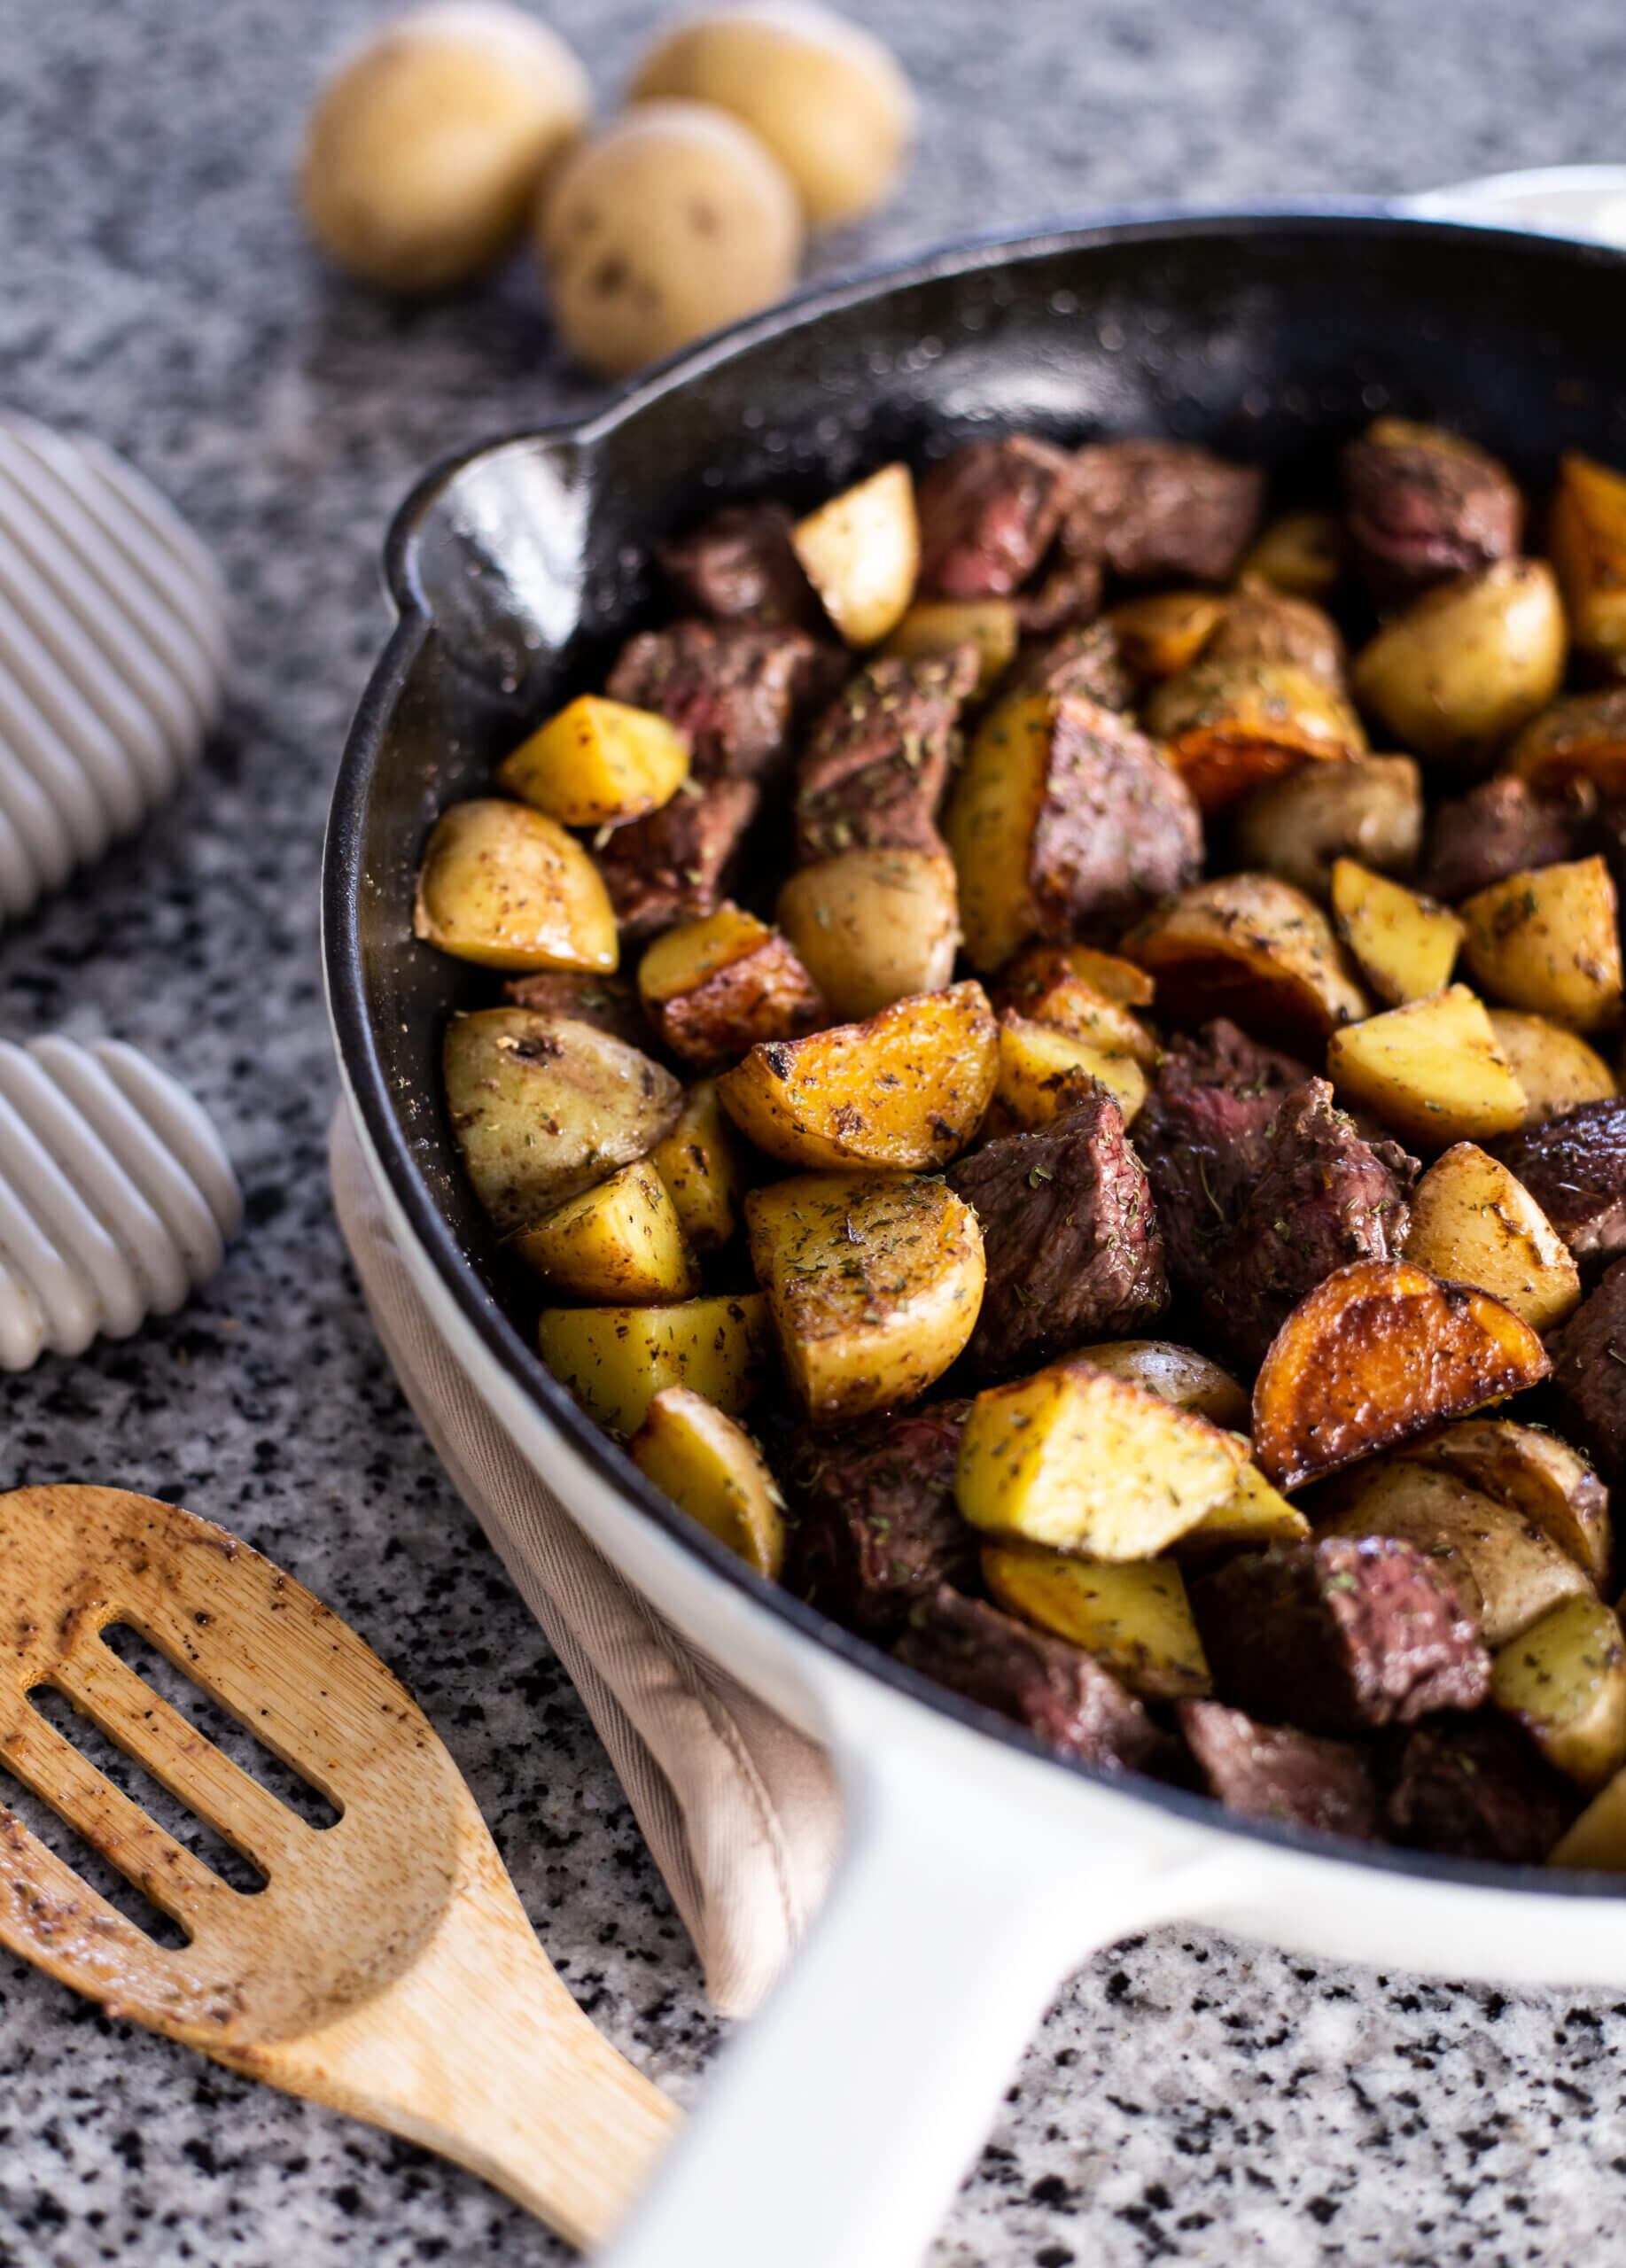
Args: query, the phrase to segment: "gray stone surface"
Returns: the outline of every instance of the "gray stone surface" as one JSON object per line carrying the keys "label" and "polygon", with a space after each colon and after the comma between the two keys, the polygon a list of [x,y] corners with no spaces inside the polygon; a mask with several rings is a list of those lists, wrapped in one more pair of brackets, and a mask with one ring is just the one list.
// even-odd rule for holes
{"label": "gray stone surface", "polygon": [[[336,749],[384,625],[374,561],[390,509],[424,461],[466,440],[590,399],[548,340],[526,269],[424,307],[393,307],[322,274],[302,246],[286,188],[301,110],[323,54],[370,11],[317,0],[83,0],[45,9],[0,0],[0,399],[112,441],[169,490],[220,550],[237,606],[237,671],[228,725],[182,801],[0,948],[3,1029],[118,1032],[154,1052],[203,1095],[224,1128],[248,1193],[249,1226],[204,1298],[132,1342],[0,1383],[7,1481],[97,1478],[176,1495],[241,1531],[327,1595],[414,1684],[468,1774],[553,1958],[612,2039],[687,2100],[717,2039],[689,1953],[580,1707],[417,1436],[371,1343],[328,1209],[321,1140],[333,1091],[315,959],[315,861]],[[1101,1958],[1067,1989],[1031,2051],[936,2255],[942,2268],[994,2263],[1604,2262],[1616,2258],[1626,2181],[1625,2004],[1341,1973],[1167,1930]],[[1619,0],[1535,11],[1513,0],[1356,0],[1334,12],[1289,0],[1170,0],[1170,4],[887,1],[865,13],[897,42],[926,96],[924,143],[905,195],[873,225],[821,248],[821,265],[899,252],[956,232],[1115,200],[1400,188],[1493,167],[1614,156],[1626,50]],[[253,2088],[86,2008],[20,1965],[0,1960],[0,2263],[278,2263],[554,2262],[564,2252],[480,2185],[384,2138]],[[611,0],[559,0],[553,11],[610,100],[654,11]]]}

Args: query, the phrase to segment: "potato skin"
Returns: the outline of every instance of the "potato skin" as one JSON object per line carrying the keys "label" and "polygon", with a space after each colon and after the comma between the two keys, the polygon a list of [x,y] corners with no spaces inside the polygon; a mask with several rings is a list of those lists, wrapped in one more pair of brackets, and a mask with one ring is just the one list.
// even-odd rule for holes
{"label": "potato skin", "polygon": [[1356,659],[1351,678],[1359,703],[1382,721],[1401,745],[1424,757],[1472,767],[1482,761],[1551,702],[1563,678],[1568,634],[1556,583],[1545,562],[1507,557],[1480,572],[1436,585],[1373,638]]}
{"label": "potato skin", "polygon": [[1423,804],[1420,767],[1409,756],[1379,755],[1310,764],[1252,790],[1236,808],[1234,842],[1242,865],[1266,872],[1319,899],[1328,895],[1333,861],[1347,856],[1380,873],[1404,876],[1415,868],[1423,839]]}
{"label": "potato skin", "polygon": [[1177,1406],[1188,1409],[1226,1430],[1246,1430],[1250,1407],[1247,1392],[1229,1372],[1204,1355],[1170,1341],[1149,1340],[1124,1340],[1078,1348],[1073,1358],[1127,1379]]}
{"label": "potato skin", "polygon": [[1472,1417],[1404,1447],[1396,1456],[1443,1467],[1542,1530],[1583,1569],[1600,1591],[1608,1588],[1614,1558],[1608,1492],[1586,1457],[1551,1432],[1505,1419]]}
{"label": "potato skin", "polygon": [[775,908],[779,922],[837,1019],[858,1021],[872,1015],[900,997],[944,990],[951,983],[959,935],[957,884],[953,862],[944,856],[919,850],[859,847],[807,865],[788,878]]}
{"label": "potato skin", "polygon": [[1271,875],[1241,873],[1195,884],[1140,924],[1124,939],[1124,951],[1157,980],[1159,1005],[1179,1023],[1231,1014],[1247,1029],[1310,1045],[1367,1014],[1366,996],[1347,973],[1326,916],[1304,894]]}
{"label": "potato skin", "polygon": [[771,1371],[771,1336],[766,1301],[759,1293],[734,1297],[704,1297],[667,1305],[543,1309],[537,1320],[538,1348],[545,1363],[598,1425],[624,1438],[642,1425],[652,1398],[665,1386],[688,1386],[731,1417],[743,1411],[766,1383]]}
{"label": "potato skin", "polygon": [[1499,1651],[1493,1666],[1490,1701],[1519,1721],[1549,1760],[1590,1794],[1602,1787],[1626,1761],[1626,1650],[1617,1616],[1599,1600],[1575,1596],[1555,1605]]}
{"label": "potato skin", "polygon": [[424,850],[415,902],[414,935],[444,952],[485,966],[516,972],[554,970],[608,973],[618,967],[619,948],[614,914],[603,881],[581,844],[554,820],[523,805],[495,798],[478,798],[453,805],[435,823]]}

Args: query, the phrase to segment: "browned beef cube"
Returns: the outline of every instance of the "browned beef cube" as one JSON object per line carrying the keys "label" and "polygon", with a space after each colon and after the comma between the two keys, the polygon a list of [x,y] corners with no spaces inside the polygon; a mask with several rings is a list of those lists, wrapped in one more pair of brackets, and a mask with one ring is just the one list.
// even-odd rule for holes
{"label": "browned beef cube", "polygon": [[1382,605],[1402,605],[1437,581],[1477,571],[1518,550],[1523,525],[1523,499],[1505,468],[1483,452],[1432,430],[1386,419],[1346,447],[1342,462],[1350,546],[1357,568],[1374,598]]}
{"label": "browned beef cube", "polygon": [[1387,1538],[1339,1538],[1245,1554],[1192,1586],[1192,1603],[1218,1690],[1254,1716],[1334,1736],[1417,1718],[1439,1709],[1477,1707],[1488,1693],[1490,1663],[1475,1623],[1432,1560],[1411,1544]]}
{"label": "browned beef cube", "polygon": [[1293,1091],[1280,1104],[1264,1166],[1245,1198],[1232,1232],[1206,1245],[1201,1267],[1204,1309],[1234,1355],[1249,1370],[1257,1366],[1291,1309],[1327,1275],[1353,1260],[1399,1258],[1410,1220],[1409,1199],[1419,1163],[1393,1141],[1367,1142],[1347,1115],[1334,1107],[1330,1083],[1318,1077]]}
{"label": "browned beef cube", "polygon": [[1092,445],[1078,450],[1074,461],[1074,492],[1063,524],[1062,540],[1072,555],[1099,560],[1112,573],[1125,579],[1230,580],[1258,524],[1264,493],[1262,470],[1229,462],[1194,445],[1153,439],[1130,439]]}
{"label": "browned beef cube", "polygon": [[1073,465],[1069,452],[1017,434],[1000,441],[977,441],[954,452],[923,477],[916,486],[921,548],[919,586],[922,593],[956,601],[1009,595],[1025,583],[1049,548],[1069,495]]}
{"label": "browned beef cube", "polygon": [[943,850],[935,823],[956,751],[958,718],[977,680],[977,649],[969,642],[946,654],[919,658],[883,657],[867,664],[822,713],[799,766],[797,812],[799,856],[805,864],[855,847]]}
{"label": "browned beef cube", "polygon": [[1553,1358],[1552,1383],[1567,1415],[1565,1431],[1573,1432],[1611,1485],[1626,1484],[1626,1258],[1610,1267],[1597,1287],[1548,1345]]}
{"label": "browned beef cube", "polygon": [[725,507],[689,534],[658,546],[658,562],[681,607],[713,620],[747,621],[764,626],[813,627],[820,620],[821,610],[790,540],[794,515],[782,503],[768,501]]}
{"label": "browned beef cube", "polygon": [[605,690],[611,699],[654,711],[684,731],[690,742],[692,773],[702,782],[723,779],[763,780],[787,764],[790,738],[799,716],[833,689],[832,674],[838,683],[841,657],[799,630],[765,627],[749,623],[688,620],[633,637],[623,648],[609,676]]}
{"label": "browned beef cube", "polygon": [[1065,629],[1024,649],[1000,690],[1001,696],[1022,697],[1039,694],[1071,695],[1120,712],[1132,708],[1137,689],[1135,677],[1124,658],[1117,633],[1110,622],[1100,621]]}
{"label": "browned beef cube", "polygon": [[625,976],[570,972],[536,972],[510,980],[503,988],[507,999],[522,1007],[562,1015],[587,1024],[647,1052],[658,1049],[659,1043],[645,1014],[635,985]]}
{"label": "browned beef cube", "polygon": [[1134,1334],[1163,1311],[1168,1295],[1162,1247],[1146,1172],[1127,1141],[1118,1104],[1101,1088],[1039,1130],[997,1138],[950,1167],[949,1184],[973,1207],[982,1225],[987,1285],[968,1355],[981,1375],[1005,1376],[1095,1340]]}
{"label": "browned beef cube", "polygon": [[1072,550],[1065,526],[1051,555],[1051,562],[1034,588],[1019,595],[1015,602],[1019,625],[1025,634],[1042,635],[1067,626],[1091,625],[1100,611],[1105,582],[1104,570],[1099,558]]}
{"label": "browned beef cube", "polygon": [[1626,1254],[1626,1100],[1603,1099],[1583,1103],[1537,1126],[1505,1137],[1493,1146],[1497,1154],[1532,1195],[1584,1270],[1596,1274]]}
{"label": "browned beef cube", "polygon": [[1482,781],[1461,799],[1440,804],[1431,822],[1420,887],[1443,902],[1453,903],[1511,874],[1569,859],[1580,850],[1588,821],[1584,800],[1572,796],[1539,796],[1521,780],[1504,776]]}
{"label": "browned beef cube", "polygon": [[1549,1767],[1523,1735],[1505,1719],[1489,1712],[1473,1716],[1443,1715],[1412,1728],[1404,1739],[1386,1806],[1389,1831],[1398,1843],[1443,1854],[1525,1864],[1542,1864],[1580,1808],[1575,1792]]}
{"label": "browned beef cube", "polygon": [[782,1464],[792,1511],[787,1581],[793,1590],[843,1624],[884,1644],[899,1635],[914,1606],[945,1584],[960,1590],[978,1586],[978,1536],[956,1509],[954,1485],[959,1441],[970,1403],[961,1399],[875,1418],[836,1433],[798,1435]]}
{"label": "browned beef cube", "polygon": [[1203,856],[1201,815],[1184,781],[1128,718],[1093,702],[1065,695],[1055,702],[1046,791],[1031,835],[1028,867],[1041,936],[1060,942],[1087,939],[1115,944],[1124,928],[1163,897],[1195,880]]}
{"label": "browned beef cube", "polygon": [[1379,1837],[1379,1811],[1370,1753],[1364,1746],[1311,1736],[1291,1728],[1260,1725],[1241,1711],[1212,1700],[1189,1700],[1177,1705],[1179,1724],[1212,1794],[1225,1806],[1244,1814],[1364,1839]]}
{"label": "browned beef cube", "polygon": [[759,802],[759,789],[749,780],[720,780],[697,794],[681,792],[661,809],[616,829],[596,859],[624,936],[636,942],[677,921],[700,919],[716,910]]}
{"label": "browned beef cube", "polygon": [[1173,1744],[1155,1725],[1141,1705],[1098,1659],[1073,1645],[1016,1620],[988,1604],[943,1588],[916,1607],[894,1651],[898,1659],[977,1704],[1015,1720],[1065,1756],[1111,1769],[1158,1769],[1169,1765]]}

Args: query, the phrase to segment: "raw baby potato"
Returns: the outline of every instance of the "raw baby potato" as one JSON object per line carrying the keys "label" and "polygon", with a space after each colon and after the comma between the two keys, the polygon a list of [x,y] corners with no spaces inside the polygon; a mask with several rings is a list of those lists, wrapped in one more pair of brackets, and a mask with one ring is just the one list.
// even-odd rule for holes
{"label": "raw baby potato", "polygon": [[369,41],[323,85],[307,128],[299,186],[305,218],[319,245],[338,266],[394,291],[432,291],[461,281],[488,264],[519,235],[538,181],[550,159],[580,133],[590,106],[587,76],[572,51],[537,17],[497,0],[445,0],[400,18]]}
{"label": "raw baby potato", "polygon": [[1608,1586],[1614,1558],[1608,1492],[1584,1456],[1552,1433],[1508,1419],[1468,1418],[1404,1447],[1396,1456],[1446,1470],[1538,1528],[1579,1565],[1600,1590]]}
{"label": "raw baby potato", "polygon": [[912,604],[887,641],[885,653],[910,659],[943,656],[969,642],[976,648],[978,657],[978,677],[973,697],[983,698],[1015,657],[1020,628],[1015,603],[1008,599],[992,598],[971,601],[922,601]]}
{"label": "raw baby potato", "polygon": [[1612,1099],[1617,1091],[1614,1079],[1603,1058],[1575,1032],[1544,1017],[1492,1006],[1488,1014],[1497,1041],[1511,1064],[1528,1100],[1524,1125],[1537,1125],[1588,1101]]}
{"label": "raw baby potato", "polygon": [[1074,1357],[1014,1383],[979,1394],[961,1437],[956,1497],[964,1516],[985,1534],[1084,1553],[1095,1559],[1117,1562],[1153,1557],[1233,1494],[1247,1446],[1239,1438],[1138,1385]]}
{"label": "raw baby potato", "polygon": [[583,364],[606,377],[622,376],[782,297],[796,278],[803,228],[795,192],[780,166],[756,136],[725,112],[696,102],[647,103],[616,120],[572,153],[548,183],[537,234],[556,322],[569,348]]}
{"label": "raw baby potato", "polygon": [[702,1080],[688,1090],[673,1129],[651,1149],[650,1159],[670,1195],[685,1238],[697,1254],[718,1250],[732,1240],[741,1223],[746,1171],[739,1138],[720,1100],[714,1080]]}
{"label": "raw baby potato", "polygon": [[1311,1532],[1308,1518],[1272,1487],[1254,1464],[1245,1463],[1239,1471],[1233,1493],[1170,1547],[1179,1558],[1197,1560],[1237,1549],[1256,1549],[1307,1540]]}
{"label": "raw baby potato", "polygon": [[1548,548],[1563,595],[1575,643],[1588,656],[1619,673],[1626,664],[1626,476],[1577,453],[1564,454],[1549,523]]}
{"label": "raw baby potato", "polygon": [[906,465],[893,462],[833,498],[794,525],[791,544],[809,580],[847,645],[862,649],[876,644],[899,625],[911,602],[919,568],[919,528],[912,477]]}
{"label": "raw baby potato", "polygon": [[1581,1301],[1580,1278],[1575,1259],[1535,1200],[1507,1168],[1472,1143],[1459,1143],[1445,1152],[1423,1176],[1413,1194],[1404,1256],[1436,1277],[1487,1291],[1543,1335],[1568,1318]]}
{"label": "raw baby potato", "polygon": [[1253,789],[1236,809],[1233,842],[1241,864],[1274,875],[1319,899],[1329,895],[1334,861],[1347,856],[1382,874],[1404,874],[1414,867],[1421,847],[1423,805],[1420,767],[1409,756],[1381,755],[1310,765]]}
{"label": "raw baby potato", "polygon": [[1343,967],[1335,938],[1323,913],[1304,893],[1269,874],[1241,873],[1195,884],[1139,925],[1124,941],[1124,948],[1156,981],[1159,1002],[1178,1023],[1229,1014],[1246,1029],[1313,1045],[1367,1015],[1370,1003]]}
{"label": "raw baby potato", "polygon": [[666,804],[689,776],[689,762],[687,738],[662,716],[597,695],[584,694],[543,724],[499,766],[498,782],[519,799],[565,826],[592,827],[633,819]]}
{"label": "raw baby potato", "polygon": [[785,1530],[780,1491],[759,1450],[744,1430],[702,1394],[681,1386],[665,1387],[652,1398],[642,1425],[628,1444],[628,1454],[648,1478],[718,1540],[762,1575],[776,1581],[783,1571]]}
{"label": "raw baby potato", "polygon": [[904,996],[942,990],[951,983],[959,938],[957,887],[953,862],[940,854],[910,849],[858,847],[804,866],[788,879],[777,900],[777,920],[836,1017],[860,1021]]}
{"label": "raw baby potato", "polygon": [[908,82],[891,50],[861,26],[808,0],[750,0],[750,4],[704,12],[661,35],[640,64],[631,91],[634,101],[673,96],[719,105],[739,117],[772,151],[793,182],[812,227],[827,227],[853,220],[883,202],[896,181],[914,136],[915,105]]}
{"label": "raw baby potato", "polygon": [[1459,908],[1466,928],[1464,962],[1475,981],[1500,1002],[1585,1031],[1617,1021],[1623,990],[1616,892],[1605,859],[1595,857],[1515,874],[1470,896]]}
{"label": "raw baby potato", "polygon": [[796,1038],[827,1021],[824,998],[789,941],[747,912],[727,901],[707,917],[668,929],[647,948],[639,967],[638,985],[646,1012],[665,1046],[701,1071],[718,1070],[759,1043]]}
{"label": "raw baby potato", "polygon": [[1454,984],[1434,996],[1366,1019],[1334,1034],[1326,1050],[1327,1072],[1343,1105],[1370,1108],[1402,1138],[1429,1153],[1459,1141],[1488,1141],[1522,1124],[1528,1109],[1525,1093],[1495,1034],[1484,1006],[1465,985]]}
{"label": "raw baby potato", "polygon": [[899,999],[862,1023],[837,1026],[798,1040],[757,1046],[717,1083],[723,1105],[750,1140],[786,1164],[810,1169],[866,1168],[899,1171],[928,1169],[946,1164],[971,1138],[992,1095],[1000,1063],[1000,1030],[981,986],[969,981],[939,992]]}
{"label": "raw baby potato", "polygon": [[1332,869],[1331,896],[1334,928],[1373,993],[1393,1006],[1441,991],[1448,983],[1464,936],[1464,923],[1447,907],[1348,858],[1339,858]]}
{"label": "raw baby potato", "polygon": [[1521,1724],[1552,1765],[1591,1795],[1602,1787],[1626,1761],[1626,1651],[1618,1617],[1598,1599],[1575,1596],[1555,1605],[1498,1651],[1493,1666],[1490,1700]]}
{"label": "raw baby potato", "polygon": [[1471,1287],[1442,1283],[1409,1261],[1359,1261],[1334,1271],[1298,1303],[1273,1340],[1254,1385],[1252,1435],[1255,1461],[1275,1487],[1288,1490],[1541,1381],[1552,1368],[1537,1332],[1498,1301]]}
{"label": "raw baby potato", "polygon": [[1146,708],[1147,729],[1163,742],[1205,813],[1223,810],[1256,785],[1297,768],[1308,760],[1346,760],[1365,752],[1367,740],[1358,718],[1340,692],[1303,667],[1286,661],[1202,659],[1159,687]]}
{"label": "raw baby potato", "polygon": [[654,1395],[666,1386],[687,1386],[727,1413],[735,1416],[749,1406],[772,1371],[772,1332],[766,1298],[759,1293],[735,1297],[704,1297],[668,1305],[545,1308],[537,1318],[538,1348],[545,1363],[596,1422],[623,1438],[639,1429]]}
{"label": "raw baby potato", "polygon": [[688,1299],[700,1289],[699,1272],[671,1198],[652,1163],[639,1159],[514,1239],[514,1254],[557,1292],[598,1304],[669,1303]]}
{"label": "raw baby potato", "polygon": [[1250,1407],[1247,1392],[1229,1372],[1203,1355],[1173,1342],[1151,1340],[1124,1340],[1078,1348],[1073,1357],[1136,1385],[1229,1431],[1247,1428]]}
{"label": "raw baby potato", "polygon": [[1085,1560],[1031,1545],[988,1544],[980,1554],[983,1574],[992,1598],[1008,1612],[1093,1653],[1132,1690],[1150,1699],[1199,1697],[1210,1692],[1212,1682],[1178,1567],[1166,1561],[1139,1561],[1115,1565]]}
{"label": "raw baby potato", "polygon": [[976,1321],[985,1281],[981,1233],[972,1210],[941,1182],[897,1176],[815,1174],[797,1177],[750,1192],[745,1206],[752,1263],[766,1294],[787,1376],[798,1402],[815,1425],[841,1424],[922,1394],[961,1352]]}
{"label": "raw baby potato", "polygon": [[618,967],[619,945],[613,910],[600,874],[582,845],[553,819],[518,803],[479,797],[453,805],[437,820],[427,843],[418,879],[414,914],[414,936],[454,957],[508,971],[558,970],[608,973]]}
{"label": "raw baby potato", "polygon": [[1619,798],[1626,789],[1626,687],[1616,685],[1562,698],[1535,718],[1519,735],[1506,758],[1505,769],[1539,792],[1554,793],[1577,781],[1590,783],[1607,801]]}
{"label": "raw baby potato", "polygon": [[1552,571],[1543,561],[1505,557],[1482,571],[1433,586],[1373,638],[1355,660],[1351,680],[1359,703],[1381,721],[1400,744],[1427,758],[1472,765],[1491,753],[1551,702],[1562,680],[1568,649],[1566,619]]}
{"label": "raw baby potato", "polygon": [[516,1007],[498,1007],[453,1017],[442,1049],[446,1093],[453,1130],[473,1188],[500,1234],[507,1235],[534,1226],[571,1200],[647,1153],[670,1132],[679,1115],[682,1091],[671,1074],[628,1045],[585,1022]]}
{"label": "raw baby potato", "polygon": [[1155,593],[1120,603],[1108,616],[1124,660],[1139,676],[1160,680],[1175,676],[1194,664],[1224,617],[1226,604],[1223,594],[1201,590]]}

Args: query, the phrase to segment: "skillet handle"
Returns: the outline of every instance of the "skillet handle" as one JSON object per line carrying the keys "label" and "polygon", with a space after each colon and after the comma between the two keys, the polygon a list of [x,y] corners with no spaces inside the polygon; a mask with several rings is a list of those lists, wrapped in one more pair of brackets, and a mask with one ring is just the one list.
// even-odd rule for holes
{"label": "skillet handle", "polygon": [[990,2126],[1012,2070],[1063,1977],[1093,1951],[1186,1907],[1194,1868],[1177,1863],[1189,1843],[1133,1800],[1101,1795],[1102,1835],[1093,1837],[1050,1764],[1016,1754],[888,1693],[878,1722],[874,1691],[847,1725],[832,1725],[832,1746],[845,1784],[848,1829],[844,1860],[823,1910],[764,2010],[723,2053],[701,2102],[606,2256],[612,2268],[914,2268]]}

